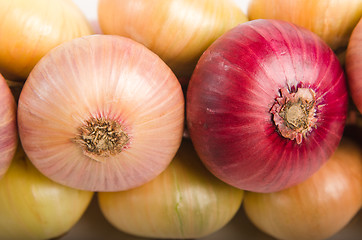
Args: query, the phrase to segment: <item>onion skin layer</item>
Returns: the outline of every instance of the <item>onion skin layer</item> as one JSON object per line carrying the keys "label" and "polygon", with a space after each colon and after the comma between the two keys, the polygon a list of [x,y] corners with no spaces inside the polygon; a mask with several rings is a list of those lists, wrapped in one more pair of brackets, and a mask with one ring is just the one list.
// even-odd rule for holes
{"label": "onion skin layer", "polygon": [[338,52],[346,48],[353,29],[355,27],[362,15],[362,0],[250,0],[248,8],[248,16],[250,20],[261,19],[275,19],[287,21],[306,28],[320,36],[333,50]]}
{"label": "onion skin layer", "polygon": [[89,23],[81,11],[72,0],[9,0],[0,0],[0,20],[1,24],[0,29],[0,72],[9,80],[25,81],[34,66],[49,50],[62,43],[78,37],[92,34],[93,32]]}
{"label": "onion skin layer", "polygon": [[0,180],[4,175],[10,165],[13,157],[15,153],[18,142],[18,132],[17,128],[16,115],[17,107],[13,96],[11,91],[2,75],[0,73],[0,136]]}
{"label": "onion skin layer", "polygon": [[346,56],[346,64],[345,66],[347,75],[347,79],[349,86],[349,90],[352,98],[359,112],[362,113],[362,21],[361,19],[353,31],[348,46]]}
{"label": "onion skin layer", "polygon": [[327,239],[343,229],[362,207],[362,153],[359,146],[347,139],[343,139],[340,145],[327,163],[321,167],[322,168],[305,181],[295,186],[279,192],[265,194],[261,193],[246,192],[243,206],[248,217],[259,229],[278,239],[290,240],[288,239],[302,240],[306,239],[315,240]]}
{"label": "onion skin layer", "polygon": [[183,239],[198,238],[204,237],[219,230],[231,220],[238,210],[242,202],[244,191],[228,185],[224,183],[212,175],[203,165],[197,155],[190,141],[185,139],[182,143],[180,149],[167,169],[152,181],[141,186],[127,191],[115,192],[104,192],[98,193],[99,207],[106,218],[113,226],[122,231],[133,235],[151,238]]}
{"label": "onion skin layer", "polygon": [[233,0],[158,0],[154,1],[144,0],[100,0],[98,7],[98,19],[103,33],[108,34],[115,34],[131,38],[143,44],[162,58],[171,68],[178,77],[185,76],[189,78],[199,58],[209,45],[225,32],[238,24],[242,23],[247,21],[247,17]]}
{"label": "onion skin layer", "polygon": [[[241,189],[258,192],[271,192],[281,190],[303,181],[317,171],[323,163],[327,161],[337,147],[344,129],[347,112],[348,98],[344,73],[337,59],[330,48],[314,34],[307,30],[284,21],[260,19],[241,24],[222,36],[212,44],[200,59],[191,78],[187,93],[186,117],[190,137],[201,159],[209,170],[223,181]],[[283,88],[293,89],[306,87],[314,91],[316,104],[315,126],[299,144],[280,135],[275,127],[270,110]]]}
{"label": "onion skin layer", "polygon": [[[158,56],[142,45],[130,39],[118,36],[102,35],[93,35],[76,39],[63,44],[49,52],[36,66],[25,83],[19,99],[18,118],[19,134],[25,151],[36,167],[46,176],[59,183],[79,189],[93,191],[120,191],[141,185],[160,174],[169,164],[180,146],[184,125],[184,98],[180,84],[170,69]],[[87,155],[83,147],[75,138],[80,135],[79,128],[92,118],[109,119],[120,124],[129,137],[129,141],[120,153],[107,156]]]}
{"label": "onion skin layer", "polygon": [[89,205],[94,192],[76,190],[56,183],[52,181],[40,173],[31,163],[20,146],[17,150],[14,158],[8,171],[0,181],[0,239],[25,239],[29,240],[50,239],[61,236],[69,231],[79,220]]}

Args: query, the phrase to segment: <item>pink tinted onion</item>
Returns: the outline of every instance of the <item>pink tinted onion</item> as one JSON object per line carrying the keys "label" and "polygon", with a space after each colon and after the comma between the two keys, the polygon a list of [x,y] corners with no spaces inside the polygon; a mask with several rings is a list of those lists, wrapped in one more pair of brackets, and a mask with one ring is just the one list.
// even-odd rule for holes
{"label": "pink tinted onion", "polygon": [[1,179],[9,167],[16,150],[17,145],[18,141],[18,134],[16,122],[16,113],[17,107],[13,96],[11,91],[2,75],[0,74],[0,127],[0,177]]}
{"label": "pink tinted onion", "polygon": [[93,191],[120,191],[141,185],[160,174],[170,163],[181,142],[184,123],[184,99],[181,87],[176,77],[166,64],[155,54],[142,45],[132,40],[118,36],[94,35],[73,40],[63,44],[49,52],[34,68],[24,86],[19,99],[18,117],[19,133],[25,151],[32,162],[43,174],[55,181],[74,188]]}
{"label": "pink tinted onion", "polygon": [[316,35],[309,31],[287,22],[276,20],[254,20],[235,27],[212,44],[199,60],[188,87],[186,108],[187,124],[190,136],[201,159],[210,171],[222,180],[238,188],[258,192],[273,192],[292,186],[306,179],[319,169],[335,150],[341,138],[344,128],[347,111],[347,92],[344,74],[339,62],[329,47]]}
{"label": "pink tinted onion", "polygon": [[361,19],[353,31],[347,48],[345,69],[346,67],[347,78],[352,99],[360,113],[362,113],[362,21]]}

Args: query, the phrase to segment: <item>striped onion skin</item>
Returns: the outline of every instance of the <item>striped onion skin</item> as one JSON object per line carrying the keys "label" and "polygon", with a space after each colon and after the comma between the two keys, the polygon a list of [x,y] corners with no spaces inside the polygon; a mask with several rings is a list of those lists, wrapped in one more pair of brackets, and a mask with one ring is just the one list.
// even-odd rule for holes
{"label": "striped onion skin", "polygon": [[236,3],[232,0],[156,0],[152,1],[146,0],[100,0],[98,7],[98,16],[101,29],[104,34],[115,34],[131,38],[143,44],[162,58],[178,76],[190,77],[193,70],[199,58],[209,45],[224,33],[236,25],[247,21],[247,17]]}
{"label": "striped onion skin", "polygon": [[361,99],[362,93],[362,22],[361,18],[359,22],[353,31],[347,48],[346,59],[346,64],[345,64],[347,76],[347,80],[349,87],[352,99],[361,114],[362,112],[362,97]]}
{"label": "striped onion skin", "polygon": [[[55,181],[74,188],[93,191],[119,191],[138,186],[154,178],[166,168],[175,154],[181,142],[184,123],[184,99],[181,87],[176,77],[165,63],[156,55],[142,45],[132,40],[118,36],[94,35],[76,39],[61,45],[50,52],[40,61],[31,73],[25,84],[19,100],[18,117],[20,137],[25,151],[31,161],[42,173]],[[92,119],[106,119],[119,126],[129,139],[119,151],[102,155],[92,154],[83,141],[77,139],[81,134],[80,127],[84,126]],[[122,142],[116,142],[115,147],[120,146]]]}
{"label": "striped onion skin", "polygon": [[[344,129],[348,102],[345,77],[340,64],[330,48],[316,35],[307,30],[281,20],[254,20],[235,27],[212,44],[200,59],[191,79],[187,94],[187,124],[190,136],[201,159],[209,170],[222,180],[236,187],[246,190],[258,192],[271,192],[281,190],[301,182],[310,176],[322,166],[335,150],[340,141]],[[316,125],[305,135],[300,143],[282,136],[276,126],[270,111],[280,94],[282,88],[294,92],[300,89],[311,89],[315,94],[315,113],[313,117]]]}
{"label": "striped onion skin", "polygon": [[320,36],[335,52],[343,52],[347,46],[353,29],[355,27],[362,15],[362,1],[358,0],[275,0],[250,0],[248,7],[248,16],[250,20],[261,19],[276,19],[290,22],[300,26],[306,28]]}
{"label": "striped onion skin", "polygon": [[3,76],[0,73],[0,104],[1,102],[0,111],[0,178],[2,178],[8,169],[11,163],[12,159],[15,154],[16,149],[18,142],[18,134],[16,122],[16,114],[17,108],[15,100],[7,83]]}
{"label": "striped onion skin", "polygon": [[139,187],[127,191],[113,192],[104,192],[98,193],[98,202],[103,215],[113,226],[120,230],[129,234],[148,238],[167,239],[196,239],[205,237],[221,229],[234,217],[241,205],[245,191],[233,187],[223,182],[211,174],[203,165],[197,155],[189,139],[184,139],[176,155],[167,169],[153,180]]}

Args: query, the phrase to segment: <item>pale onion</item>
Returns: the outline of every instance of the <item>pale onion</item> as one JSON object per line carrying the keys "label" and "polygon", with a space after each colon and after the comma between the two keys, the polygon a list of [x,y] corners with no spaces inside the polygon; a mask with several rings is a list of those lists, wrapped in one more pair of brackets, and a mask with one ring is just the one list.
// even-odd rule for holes
{"label": "pale onion", "polygon": [[185,139],[175,157],[167,169],[152,181],[137,188],[126,191],[116,192],[99,192],[98,197],[100,209],[107,220],[117,229],[132,235],[154,238],[184,239],[205,237],[217,231],[227,224],[234,216],[238,210],[242,202],[244,192],[224,183],[212,175],[203,165],[197,155],[190,141]]}
{"label": "pale onion", "polygon": [[346,64],[345,66],[347,75],[347,79],[349,86],[351,96],[359,112],[362,113],[362,21],[361,19],[353,31],[348,46],[346,56]]}
{"label": "pale onion", "polygon": [[157,0],[153,1],[145,0],[99,0],[98,11],[98,18],[102,32],[106,34],[116,34],[134,39],[149,48],[161,57],[171,68],[175,72],[177,76],[190,76],[192,71],[195,66],[198,59],[208,46],[220,36],[228,30],[240,23],[247,21],[247,18],[238,5],[232,0]]}
{"label": "pale onion", "polygon": [[16,113],[17,107],[13,95],[8,86],[6,81],[0,73],[0,178],[2,178],[5,173],[8,169],[15,153],[18,140],[18,134],[16,122]]}
{"label": "pale onion", "polygon": [[278,239],[308,239],[308,240],[329,238],[344,228],[362,207],[362,155],[360,146],[347,139],[343,139],[339,147],[327,163],[317,172],[311,177],[298,185],[279,192],[265,194],[249,192],[245,193],[244,208],[247,215],[256,226],[263,231]]}
{"label": "pale onion", "polygon": [[68,232],[79,220],[87,208],[93,196],[93,192],[83,191],[70,188],[56,183],[47,178],[38,171],[31,163],[20,146],[19,147],[8,171],[0,181],[0,239],[24,239],[28,240],[33,239],[48,239],[58,237]]}
{"label": "pale onion", "polygon": [[320,36],[333,50],[338,51],[342,50],[347,46],[349,38],[353,29],[358,22],[362,15],[362,0],[251,0],[248,7],[248,17],[252,20],[261,18],[266,19],[277,19],[291,22],[308,29]]}
{"label": "pale onion", "polygon": [[91,35],[67,42],[49,52],[35,67],[26,81],[20,96],[18,110],[18,123],[20,137],[25,151],[36,167],[45,175],[57,182],[79,189],[95,191],[120,191],[141,185],[160,174],[170,163],[181,143],[184,125],[184,98],[180,84],[171,70],[158,56],[142,45],[130,39],[118,36],[104,35]]}
{"label": "pale onion", "polygon": [[79,37],[92,34],[90,25],[80,9],[70,0],[0,0],[0,70],[7,79],[14,79],[24,81],[34,66],[39,60],[43,56],[51,49],[63,42]]}

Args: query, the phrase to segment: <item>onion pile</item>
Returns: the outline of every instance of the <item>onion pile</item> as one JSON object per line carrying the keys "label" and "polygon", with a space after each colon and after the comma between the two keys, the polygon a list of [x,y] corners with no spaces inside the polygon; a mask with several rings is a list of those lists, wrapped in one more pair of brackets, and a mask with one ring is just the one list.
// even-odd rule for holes
{"label": "onion pile", "polygon": [[40,60],[30,74],[20,95],[18,110],[19,135],[25,151],[32,163],[46,176],[59,183],[79,189],[93,191],[121,191],[141,185],[155,177],[163,171],[171,161],[180,145],[184,126],[184,99],[180,83],[166,64],[155,54],[139,43],[123,37],[106,35],[91,35],[64,43],[52,50]]}
{"label": "onion pile", "polygon": [[[242,204],[247,217],[260,230],[278,239],[326,239],[344,228],[362,207],[362,152],[359,146],[342,137],[353,131],[354,137],[360,134],[355,125],[348,100],[350,95],[361,114],[362,110],[361,48],[362,34],[362,0],[356,0],[251,0],[246,16],[237,0],[96,0],[99,23],[91,23],[72,0],[0,0],[0,239],[52,239],[66,233],[77,223],[97,191],[98,205],[106,221],[118,230],[138,237],[178,239],[203,238],[220,230],[233,219]],[[345,129],[347,117],[350,129]]]}
{"label": "onion pile", "polygon": [[347,113],[348,96],[344,74],[339,62],[331,49],[316,35],[305,29],[284,21],[259,19],[242,24],[234,28],[215,41],[201,57],[192,76],[187,92],[186,116],[188,129],[196,150],[201,159],[210,171],[223,181],[241,189],[258,192],[274,192],[290,187],[307,179],[323,165],[337,148],[343,132]]}

